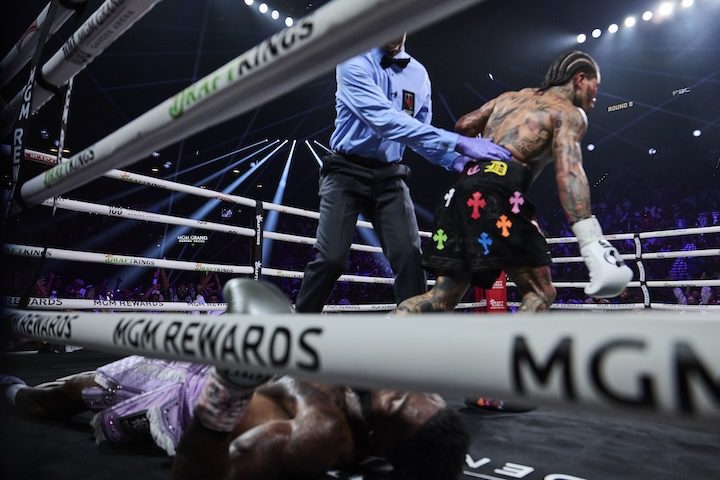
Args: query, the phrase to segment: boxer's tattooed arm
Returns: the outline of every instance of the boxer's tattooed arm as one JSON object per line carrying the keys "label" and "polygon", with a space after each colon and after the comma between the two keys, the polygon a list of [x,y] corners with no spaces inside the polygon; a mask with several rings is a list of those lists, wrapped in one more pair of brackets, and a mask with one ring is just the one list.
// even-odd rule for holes
{"label": "boxer's tattooed arm", "polygon": [[470,273],[462,273],[451,276],[438,276],[435,286],[428,292],[408,299],[402,302],[397,308],[395,312],[399,314],[418,313],[452,311],[468,289],[470,282]]}
{"label": "boxer's tattooed arm", "polygon": [[561,204],[569,222],[573,223],[591,216],[590,195],[588,180],[582,164],[582,156],[580,142],[587,128],[586,119],[575,109],[559,113],[554,120],[552,147],[553,154],[555,161],[556,180]]}

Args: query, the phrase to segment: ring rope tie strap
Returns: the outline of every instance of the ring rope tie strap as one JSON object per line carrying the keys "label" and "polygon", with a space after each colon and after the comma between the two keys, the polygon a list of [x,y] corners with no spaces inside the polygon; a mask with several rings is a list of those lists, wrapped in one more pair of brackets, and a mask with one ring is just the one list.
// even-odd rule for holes
{"label": "ring rope tie strap", "polygon": [[651,301],[650,294],[647,284],[646,272],[642,261],[643,255],[640,235],[636,233],[633,239],[635,247],[635,253],[636,265],[638,270],[640,286],[643,296],[643,301],[645,308],[650,308]]}
{"label": "ring rope tie strap", "polygon": [[264,229],[263,229],[265,214],[262,201],[255,201],[255,217],[254,221],[255,233],[255,242],[253,248],[253,256],[252,260],[253,264],[253,275],[255,280],[260,280],[262,277],[263,240]]}

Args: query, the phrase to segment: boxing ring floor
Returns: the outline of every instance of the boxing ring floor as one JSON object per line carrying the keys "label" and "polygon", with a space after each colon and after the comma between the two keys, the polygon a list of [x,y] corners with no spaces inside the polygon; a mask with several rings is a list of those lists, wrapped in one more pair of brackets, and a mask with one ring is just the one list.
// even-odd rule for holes
{"label": "boxing ring floor", "polygon": [[[648,420],[601,416],[579,411],[568,412],[546,407],[523,413],[474,412],[463,407],[462,399],[450,399],[449,404],[460,411],[473,439],[462,479],[498,479],[521,478],[526,480],[677,479],[711,480],[720,478],[720,432],[674,425],[652,423]],[[79,415],[70,422],[43,421],[15,416],[3,408],[0,418],[0,479],[50,478],[57,479],[109,479],[122,478],[145,479],[168,479],[172,460],[159,450],[151,447],[127,447],[108,443],[96,446],[89,425],[90,413]],[[118,358],[114,355],[84,350],[66,354],[3,354],[0,359],[4,372],[18,376],[30,384],[37,384],[82,371],[90,370]],[[389,474],[376,471],[371,463],[369,471],[335,472],[319,479],[376,480],[391,479]]]}

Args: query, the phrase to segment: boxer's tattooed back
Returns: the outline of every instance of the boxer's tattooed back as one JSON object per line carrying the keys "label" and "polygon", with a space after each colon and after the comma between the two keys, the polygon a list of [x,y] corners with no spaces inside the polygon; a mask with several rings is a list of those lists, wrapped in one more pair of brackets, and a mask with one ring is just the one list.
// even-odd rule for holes
{"label": "boxer's tattooed back", "polygon": [[535,179],[546,165],[554,160],[560,199],[569,221],[573,222],[591,215],[588,181],[582,166],[582,158],[580,142],[587,128],[586,115],[569,100],[572,84],[554,89],[542,92],[531,88],[505,93],[487,103],[477,110],[466,115],[457,122],[456,129],[459,133],[469,136],[475,136],[479,134],[506,148],[513,154],[513,158],[527,166]]}

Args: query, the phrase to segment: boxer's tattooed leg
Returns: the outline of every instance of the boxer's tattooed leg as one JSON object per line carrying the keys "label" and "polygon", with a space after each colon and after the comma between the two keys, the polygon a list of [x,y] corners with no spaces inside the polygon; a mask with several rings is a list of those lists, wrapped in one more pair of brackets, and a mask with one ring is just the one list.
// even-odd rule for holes
{"label": "boxer's tattooed leg", "polygon": [[399,314],[418,313],[436,312],[435,306],[431,300],[424,297],[429,294],[424,294],[404,301],[397,308],[395,312]]}
{"label": "boxer's tattooed leg", "polygon": [[522,296],[520,312],[530,312],[545,311],[549,309],[556,295],[555,289],[552,284],[549,267],[522,268],[508,269],[508,274],[516,284]]}
{"label": "boxer's tattooed leg", "polygon": [[428,292],[411,298],[404,301],[397,307],[396,312],[401,314],[431,312],[452,311],[468,289],[470,278],[470,274],[461,274],[453,277],[447,276],[439,276],[434,287]]}
{"label": "boxer's tattooed leg", "polygon": [[548,309],[547,305],[544,299],[539,296],[533,292],[529,292],[523,296],[519,312],[528,312],[532,313],[540,311],[547,311]]}

